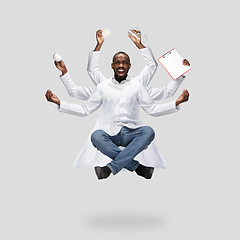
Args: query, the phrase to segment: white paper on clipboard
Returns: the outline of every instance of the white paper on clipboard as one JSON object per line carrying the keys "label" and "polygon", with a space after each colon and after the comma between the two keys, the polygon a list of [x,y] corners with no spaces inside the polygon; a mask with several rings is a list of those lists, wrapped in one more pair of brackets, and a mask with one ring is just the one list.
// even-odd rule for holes
{"label": "white paper on clipboard", "polygon": [[173,49],[166,53],[158,59],[158,60],[171,77],[174,80],[181,76],[190,70],[191,70],[190,66],[184,66],[182,63],[183,59],[178,53],[174,47]]}

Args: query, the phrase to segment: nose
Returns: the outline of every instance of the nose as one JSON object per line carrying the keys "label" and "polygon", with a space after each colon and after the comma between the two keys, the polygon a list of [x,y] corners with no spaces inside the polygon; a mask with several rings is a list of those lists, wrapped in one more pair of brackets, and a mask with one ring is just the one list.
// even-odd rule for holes
{"label": "nose", "polygon": [[119,63],[119,67],[123,67],[123,63]]}

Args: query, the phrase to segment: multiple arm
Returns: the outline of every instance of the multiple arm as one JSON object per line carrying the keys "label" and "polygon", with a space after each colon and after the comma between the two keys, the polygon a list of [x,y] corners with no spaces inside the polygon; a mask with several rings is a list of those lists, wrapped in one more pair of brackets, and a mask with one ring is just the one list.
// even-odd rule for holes
{"label": "multiple arm", "polygon": [[[140,74],[137,78],[138,81],[144,85],[147,86],[151,80],[158,66],[154,56],[150,48],[143,46],[140,40],[133,36],[129,35],[130,38],[133,42],[140,50],[146,63],[146,65]],[[60,77],[70,96],[80,99],[85,101],[92,95],[96,88],[89,88],[81,86],[78,86],[73,82],[63,61],[55,62],[56,67],[63,73]],[[104,37],[102,35],[102,31],[98,30],[96,34],[97,44],[94,50],[90,52],[87,70],[90,77],[94,83],[96,85],[106,80],[106,77],[99,71],[98,66],[99,52],[101,48],[104,41]],[[154,101],[169,98],[173,96],[182,82],[186,76],[182,76],[174,81],[173,80],[165,87],[147,87],[147,91]],[[190,65],[188,61],[184,59],[183,64],[186,65]],[[137,31],[136,34],[140,34]]]}
{"label": "multiple arm", "polygon": [[[177,100],[169,103],[161,104],[156,104],[148,93],[143,85],[139,83],[138,102],[141,108],[148,114],[156,117],[161,116],[168,114],[173,113],[179,110],[179,104],[188,101],[189,95],[188,91],[184,90]],[[45,95],[48,101],[57,104],[59,107],[59,111],[62,112],[83,117],[88,115],[92,113],[98,109],[102,104],[102,99],[101,92],[98,87],[94,92],[89,99],[81,104],[68,103],[64,101],[60,101],[57,96],[52,93],[52,91],[48,90]]]}

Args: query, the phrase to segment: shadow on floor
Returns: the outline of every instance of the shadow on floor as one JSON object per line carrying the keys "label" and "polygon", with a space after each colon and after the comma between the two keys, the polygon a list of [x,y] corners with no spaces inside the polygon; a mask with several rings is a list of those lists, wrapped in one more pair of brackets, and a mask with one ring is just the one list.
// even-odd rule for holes
{"label": "shadow on floor", "polygon": [[86,217],[85,222],[86,226],[97,229],[106,230],[130,230],[128,231],[135,230],[150,230],[162,228],[167,224],[167,220],[166,217],[157,215],[157,214],[152,213],[134,212],[127,212],[121,211],[123,212],[106,212],[93,214]]}

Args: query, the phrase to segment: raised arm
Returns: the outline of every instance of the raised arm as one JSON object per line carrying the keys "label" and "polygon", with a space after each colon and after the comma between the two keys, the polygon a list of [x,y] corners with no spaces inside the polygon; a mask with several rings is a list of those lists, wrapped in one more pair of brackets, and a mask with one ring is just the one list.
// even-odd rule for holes
{"label": "raised arm", "polygon": [[144,68],[136,79],[144,85],[147,86],[150,82],[155,73],[156,70],[158,66],[157,62],[150,48],[143,45],[141,41],[141,35],[139,31],[133,30],[132,31],[139,37],[137,38],[133,35],[128,34],[129,37],[135,45],[140,51],[143,56],[144,60],[146,64]]}
{"label": "raised arm", "polygon": [[157,69],[158,65],[152,52],[150,48],[151,47],[147,47],[145,48],[140,49],[142,55],[144,59],[146,65],[145,66],[139,75],[139,76],[135,78],[141,83],[146,86],[148,86],[148,85],[152,79]]}
{"label": "raised arm", "polygon": [[104,37],[102,35],[102,30],[98,30],[96,33],[96,37],[97,43],[95,48],[94,51],[90,51],[89,54],[87,69],[87,71],[94,84],[96,85],[104,81],[108,79],[99,71],[98,62],[99,58],[100,50],[102,46],[104,41]]}

